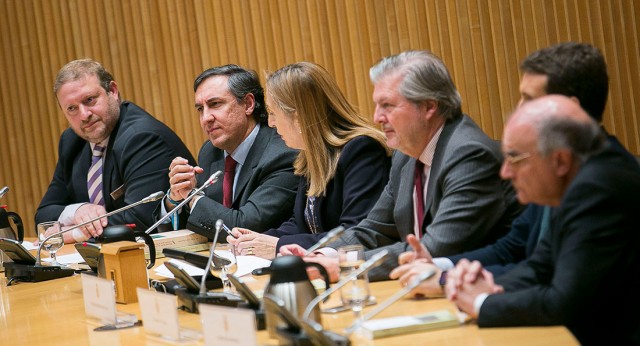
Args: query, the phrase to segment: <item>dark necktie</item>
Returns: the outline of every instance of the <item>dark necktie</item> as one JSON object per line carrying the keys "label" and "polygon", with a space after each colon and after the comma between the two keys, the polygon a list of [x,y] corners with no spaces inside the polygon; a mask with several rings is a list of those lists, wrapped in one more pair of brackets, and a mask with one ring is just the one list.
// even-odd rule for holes
{"label": "dark necktie", "polygon": [[551,208],[552,207],[546,206],[544,207],[543,208],[543,212],[540,224],[540,232],[538,238],[538,243],[548,231],[550,227]]}
{"label": "dark necktie", "polygon": [[414,176],[414,184],[416,192],[415,206],[415,210],[417,214],[417,218],[419,233],[419,237],[421,238],[423,234],[422,224],[424,217],[424,183],[423,179],[424,167],[424,163],[418,160],[416,160]]}
{"label": "dark necktie", "polygon": [[92,154],[92,161],[87,177],[87,183],[89,198],[90,203],[104,206],[102,175],[103,169],[103,161],[102,159],[105,149],[106,148],[95,144]]}
{"label": "dark necktie", "polygon": [[237,163],[231,156],[232,155],[228,155],[225,159],[225,168],[223,182],[223,205],[228,208],[231,208],[233,197],[233,185],[235,174],[235,170]]}

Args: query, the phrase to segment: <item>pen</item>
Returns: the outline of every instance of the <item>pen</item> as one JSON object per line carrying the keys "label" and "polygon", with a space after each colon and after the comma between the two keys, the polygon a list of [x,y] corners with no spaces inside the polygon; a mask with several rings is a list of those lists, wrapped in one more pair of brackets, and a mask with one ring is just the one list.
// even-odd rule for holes
{"label": "pen", "polygon": [[223,222],[222,227],[226,233],[234,238],[236,238],[232,233],[230,229],[229,229]]}

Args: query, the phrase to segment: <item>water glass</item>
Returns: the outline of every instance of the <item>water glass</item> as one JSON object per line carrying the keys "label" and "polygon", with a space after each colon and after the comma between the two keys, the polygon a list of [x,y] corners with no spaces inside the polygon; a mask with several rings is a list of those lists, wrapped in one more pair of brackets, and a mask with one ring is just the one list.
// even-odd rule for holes
{"label": "water glass", "polygon": [[[352,278],[346,285],[341,288],[341,297],[343,305],[350,306],[355,315],[356,321],[362,320],[362,311],[370,296],[368,277],[366,273]],[[349,276],[361,266],[365,262],[364,249],[362,245],[351,245],[338,248],[338,250],[341,280]]]}
{"label": "water glass", "polygon": [[210,267],[210,271],[212,275],[221,279],[223,283],[224,292],[231,293],[234,291],[230,282],[227,276],[229,274],[234,274],[237,270],[237,263],[234,246],[230,244],[228,249],[216,249],[215,248]]}
{"label": "water glass", "polygon": [[[62,247],[64,243],[62,234],[60,234],[50,238],[50,239],[46,241],[42,247],[49,252],[51,259],[51,264],[55,266],[59,266],[61,264],[56,261],[56,252]],[[42,242],[50,235],[61,231],[61,227],[59,221],[52,221],[48,222],[44,222],[37,225],[38,238],[40,243]]]}

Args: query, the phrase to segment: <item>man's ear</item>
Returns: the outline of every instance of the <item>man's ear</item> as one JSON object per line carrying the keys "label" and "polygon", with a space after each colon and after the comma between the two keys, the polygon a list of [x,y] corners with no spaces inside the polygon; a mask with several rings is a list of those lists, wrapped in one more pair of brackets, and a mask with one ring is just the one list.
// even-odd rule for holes
{"label": "man's ear", "polygon": [[109,84],[109,92],[113,93],[116,98],[119,96],[119,92],[118,89],[117,84],[115,81],[111,81]]}
{"label": "man's ear", "polygon": [[574,156],[570,150],[566,149],[560,149],[555,151],[551,154],[552,162],[555,171],[557,176],[562,177],[568,175],[572,170],[575,163]]}
{"label": "man's ear", "polygon": [[425,101],[421,101],[418,106],[419,109],[421,113],[425,115],[425,119],[430,120],[437,112],[438,105],[437,101],[433,100],[427,100]]}
{"label": "man's ear", "polygon": [[245,114],[250,116],[253,112],[255,108],[255,98],[253,94],[249,93],[244,97],[243,101],[245,106]]}

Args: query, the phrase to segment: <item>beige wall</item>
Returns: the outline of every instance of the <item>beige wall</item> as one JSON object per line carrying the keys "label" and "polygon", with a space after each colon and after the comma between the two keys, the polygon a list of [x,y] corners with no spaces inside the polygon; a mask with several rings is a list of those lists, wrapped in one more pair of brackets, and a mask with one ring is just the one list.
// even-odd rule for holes
{"label": "beige wall", "polygon": [[19,213],[27,223],[31,235],[35,210],[49,182],[56,163],[58,136],[67,126],[51,92],[53,78],[60,67],[72,59],[90,57],[102,62],[114,75],[125,98],[137,103],[173,128],[185,141],[195,155],[204,140],[193,105],[192,81],[204,68],[233,62],[254,69],[262,76],[286,64],[303,60],[314,61],[326,67],[336,78],[348,97],[365,115],[373,113],[367,69],[381,57],[409,49],[428,49],[441,56],[448,66],[463,97],[463,107],[491,137],[499,138],[505,117],[518,100],[519,61],[533,50],[566,40],[589,42],[602,49],[610,67],[611,91],[604,124],[634,153],[640,152],[638,111],[640,96],[639,62],[640,0],[569,0],[559,1],[517,0],[436,1],[334,0],[315,1],[273,0],[0,0],[0,124],[2,131],[0,138],[0,186],[9,185],[12,190],[0,203]]}

